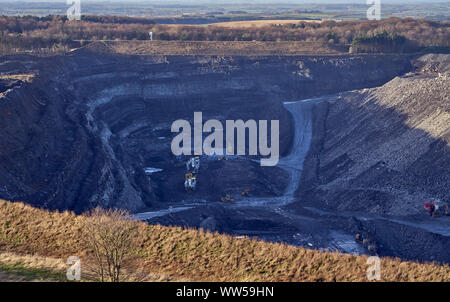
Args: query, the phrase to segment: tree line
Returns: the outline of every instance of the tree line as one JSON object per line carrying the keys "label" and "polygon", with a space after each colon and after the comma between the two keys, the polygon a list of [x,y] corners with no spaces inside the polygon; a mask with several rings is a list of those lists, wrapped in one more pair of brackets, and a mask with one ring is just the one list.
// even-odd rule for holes
{"label": "tree line", "polygon": [[48,16],[44,17],[30,16],[0,16],[0,50],[9,48],[22,49],[37,49],[45,45],[50,48],[59,45],[66,48],[73,40],[149,40],[149,31],[153,32],[153,40],[199,41],[294,41],[317,42],[345,45],[360,46],[360,48],[380,49],[380,45],[385,45],[383,49],[408,51],[419,47],[436,46],[450,46],[450,22],[407,18],[391,18],[379,21],[364,20],[344,21],[303,22],[288,24],[267,24],[266,26],[241,28],[218,26],[169,25],[155,24],[153,19],[112,16],[83,16],[81,21],[70,21],[64,16]]}

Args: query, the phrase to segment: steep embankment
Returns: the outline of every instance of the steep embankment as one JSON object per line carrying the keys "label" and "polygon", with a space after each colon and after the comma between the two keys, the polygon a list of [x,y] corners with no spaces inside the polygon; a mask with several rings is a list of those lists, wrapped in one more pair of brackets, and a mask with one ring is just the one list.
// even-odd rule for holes
{"label": "steep embankment", "polygon": [[[137,265],[123,268],[127,269],[129,273],[139,269],[144,280],[232,281],[367,281],[366,272],[368,267],[366,257],[323,252],[253,240],[246,238],[238,239],[230,236],[172,227],[153,226],[137,222],[139,234],[138,243],[133,251]],[[33,254],[38,258],[47,257],[63,259],[75,255],[81,259],[82,265],[88,262],[91,254],[82,237],[82,227],[86,221],[85,216],[78,216],[68,212],[60,213],[41,210],[19,203],[0,201],[0,250],[7,249],[11,252]],[[450,269],[449,265],[423,264],[382,257],[381,262],[381,281],[450,281]],[[58,261],[52,260],[52,269],[60,268]]]}
{"label": "steep embankment", "polygon": [[305,175],[300,196],[303,201],[314,200],[315,205],[341,210],[360,211],[393,215],[402,215],[422,213],[423,202],[432,199],[450,200],[450,94],[450,79],[448,69],[450,65],[450,55],[427,55],[416,60],[417,72],[398,77],[381,87],[350,92],[342,94],[335,100],[317,109],[315,116],[315,129],[314,142],[307,161],[308,170]]}
{"label": "steep embankment", "polygon": [[[79,212],[96,205],[121,207],[136,211],[164,202],[187,198],[183,186],[186,159],[173,156],[170,151],[171,134],[170,127],[172,122],[182,118],[192,122],[194,111],[202,111],[204,120],[214,118],[223,121],[227,119],[280,120],[280,144],[282,155],[288,152],[292,137],[292,118],[282,105],[282,101],[299,99],[353,89],[380,85],[411,68],[406,57],[388,56],[293,57],[149,56],[124,56],[86,48],[66,56],[39,59],[30,57],[3,57],[0,63],[0,72],[7,76],[27,73],[36,76],[31,83],[21,83],[4,92],[0,101],[0,197],[55,209],[71,209]],[[278,168],[263,169],[256,163],[246,160],[238,163],[234,161],[203,162],[197,191],[189,198],[216,200],[228,193],[239,193],[248,188],[256,196],[278,196],[286,185],[286,173]],[[146,168],[159,168],[163,171],[147,175]]]}

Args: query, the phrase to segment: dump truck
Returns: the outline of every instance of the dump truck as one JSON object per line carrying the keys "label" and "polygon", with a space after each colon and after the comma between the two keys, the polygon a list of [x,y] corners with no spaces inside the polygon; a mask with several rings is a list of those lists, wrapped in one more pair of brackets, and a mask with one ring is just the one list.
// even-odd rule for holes
{"label": "dump truck", "polygon": [[188,172],[197,173],[200,167],[200,158],[197,156],[192,158],[186,163],[186,169]]}
{"label": "dump truck", "polygon": [[195,190],[197,181],[196,175],[195,175],[192,173],[189,173],[185,174],[185,180],[184,184],[186,192],[187,191],[191,191]]}

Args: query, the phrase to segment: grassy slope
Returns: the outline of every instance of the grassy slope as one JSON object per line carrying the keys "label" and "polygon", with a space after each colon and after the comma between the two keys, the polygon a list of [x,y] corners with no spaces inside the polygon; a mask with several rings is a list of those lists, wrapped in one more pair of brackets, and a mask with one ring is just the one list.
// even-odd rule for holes
{"label": "grassy slope", "polygon": [[37,255],[21,255],[9,252],[0,252],[0,282],[3,281],[67,281],[66,273],[67,267],[66,263],[62,259],[58,259],[46,257],[42,257]]}
{"label": "grassy slope", "polygon": [[[366,257],[323,252],[247,239],[236,239],[231,236],[207,233],[175,227],[152,226],[136,221],[139,226],[139,247],[134,251],[141,269],[156,274],[168,276],[167,280],[214,281],[366,281]],[[77,216],[69,212],[50,212],[38,209],[19,203],[0,201],[0,250],[8,250],[17,253],[34,254],[45,257],[66,258],[72,255],[78,255],[82,260],[90,254],[81,237],[82,232],[81,228],[85,217]],[[387,281],[450,281],[450,267],[433,264],[422,264],[411,262],[403,262],[397,259],[383,258],[381,265],[382,280]]]}
{"label": "grassy slope", "polygon": [[5,264],[0,262],[0,281],[62,281],[60,282],[67,281],[65,274],[61,273],[54,272],[48,269],[32,268],[26,267],[20,264]]}

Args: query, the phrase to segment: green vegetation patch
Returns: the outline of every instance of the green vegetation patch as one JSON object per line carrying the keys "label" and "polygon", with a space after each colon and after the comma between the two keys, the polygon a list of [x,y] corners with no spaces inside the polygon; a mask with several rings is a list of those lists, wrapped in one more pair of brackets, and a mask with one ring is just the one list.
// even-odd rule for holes
{"label": "green vegetation patch", "polygon": [[7,264],[0,262],[0,272],[22,277],[27,281],[31,280],[52,281],[58,281],[62,282],[67,280],[66,276],[62,273],[55,272],[47,269],[37,268],[31,268],[18,264]]}

